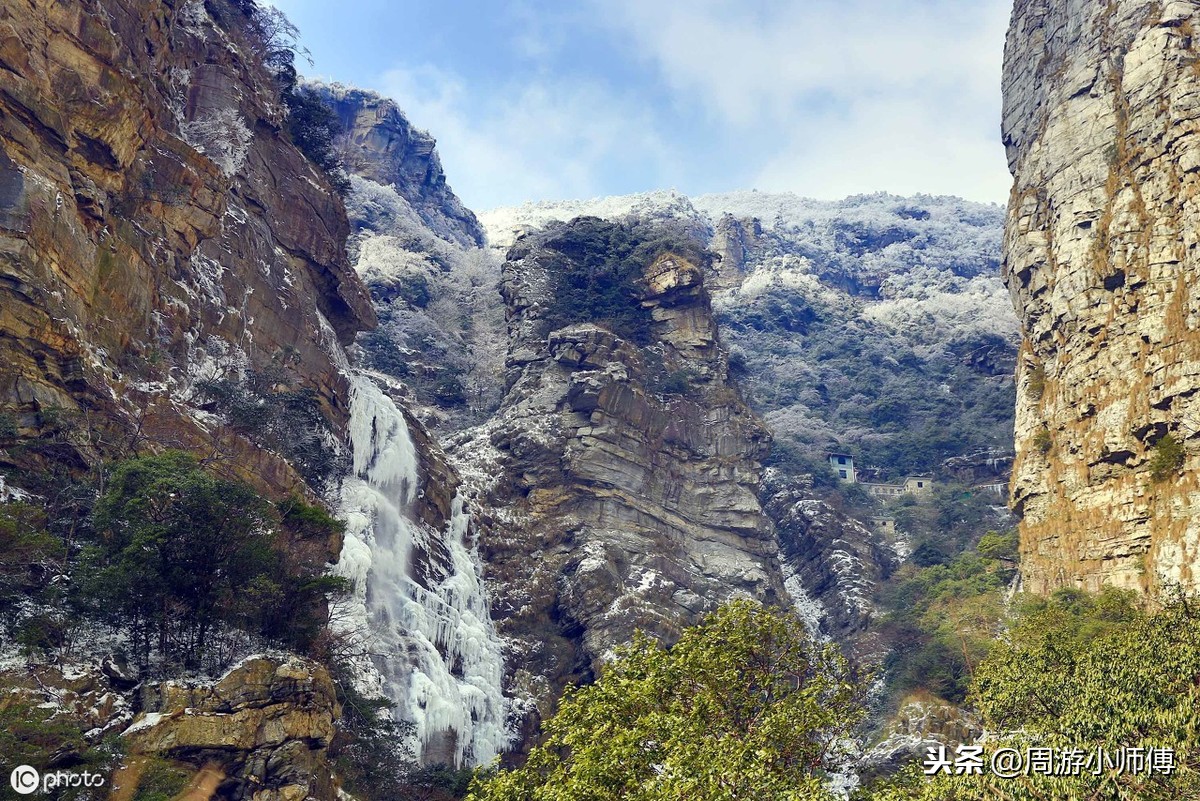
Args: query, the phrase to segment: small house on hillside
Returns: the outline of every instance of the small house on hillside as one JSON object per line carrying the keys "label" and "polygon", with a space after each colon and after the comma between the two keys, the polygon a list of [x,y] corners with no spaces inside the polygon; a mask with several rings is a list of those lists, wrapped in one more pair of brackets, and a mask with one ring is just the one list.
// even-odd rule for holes
{"label": "small house on hillside", "polygon": [[932,481],[930,476],[907,476],[903,484],[904,492],[916,495],[924,495],[929,493],[932,487]]}
{"label": "small house on hillside", "polygon": [[883,498],[891,498],[898,497],[905,493],[905,485],[885,483],[864,483],[860,484],[869,494]]}
{"label": "small house on hillside", "polygon": [[869,493],[877,497],[886,498],[895,498],[907,494],[918,496],[924,496],[931,492],[933,485],[931,476],[907,476],[903,483],[876,483],[860,482],[861,486]]}
{"label": "small house on hillside", "polygon": [[874,517],[870,519],[875,530],[881,533],[894,535],[897,532],[895,519],[890,517]]}
{"label": "small house on hillside", "polygon": [[831,466],[837,474],[840,479],[849,483],[856,483],[857,481],[853,459],[851,455],[844,453],[829,453],[829,461]]}

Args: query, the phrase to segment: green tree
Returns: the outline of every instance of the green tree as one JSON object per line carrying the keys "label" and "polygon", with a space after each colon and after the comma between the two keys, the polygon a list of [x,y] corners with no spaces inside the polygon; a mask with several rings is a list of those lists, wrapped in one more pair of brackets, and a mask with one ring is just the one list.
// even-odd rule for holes
{"label": "green tree", "polygon": [[169,452],[119,463],[95,509],[96,540],[82,551],[74,599],[81,611],[130,632],[142,663],[148,665],[153,650],[160,659],[196,668],[207,655],[211,636],[218,627],[233,627],[306,652],[314,645],[327,619],[326,597],[346,591],[345,579],[325,575],[325,563],[344,526],[323,510],[294,498],[276,506],[261,498],[246,484],[212,475],[187,453]]}
{"label": "green tree", "polygon": [[144,663],[153,645],[163,657],[177,656],[192,667],[204,652],[207,639],[222,612],[257,577],[270,572],[272,557],[272,509],[245,484],[216,477],[205,471],[192,456],[181,452],[168,453],[130,460],[117,466],[94,514],[100,542],[84,557],[91,569],[86,571],[84,590],[100,615],[130,626],[140,646]]}
{"label": "green tree", "polygon": [[329,752],[348,791],[365,801],[379,801],[410,798],[410,779],[419,768],[409,741],[414,724],[396,721],[392,713],[393,703],[381,697],[368,697],[357,690],[349,668],[342,663],[334,666],[335,687],[342,714]]}
{"label": "green tree", "polygon": [[298,85],[283,93],[283,100],[288,113],[287,119],[288,131],[293,143],[309,160],[323,171],[335,190],[344,196],[349,190],[349,179],[344,173],[335,144],[336,137],[341,133],[341,124],[336,114],[317,90]]}
{"label": "green tree", "polygon": [[552,302],[546,310],[546,319],[550,330],[581,322],[603,323],[615,333],[640,345],[647,345],[651,339],[651,320],[649,312],[641,307],[637,283],[647,263],[635,256],[640,242],[627,226],[590,217],[580,217],[554,230],[544,244],[560,256],[552,268]]}
{"label": "green tree", "polygon": [[1151,475],[1154,481],[1161,482],[1173,477],[1179,473],[1185,462],[1186,452],[1181,442],[1172,435],[1168,434],[1161,438],[1152,450],[1152,455],[1149,462]]}
{"label": "green tree", "polygon": [[0,504],[0,622],[28,650],[46,649],[57,645],[57,635],[65,623],[62,610],[58,603],[60,594],[54,580],[65,572],[65,551],[60,541],[45,531],[46,521],[45,511],[30,504],[16,502]]}
{"label": "green tree", "polygon": [[1002,595],[1015,570],[1011,562],[983,555],[983,544],[995,545],[1006,536],[990,533],[980,540],[980,553],[964,552],[955,557],[923,564],[915,559],[901,566],[881,592],[882,605],[888,612],[877,627],[891,651],[886,664],[890,688],[900,692],[923,689],[954,703],[962,702],[969,688],[973,666],[981,661],[992,646],[997,629],[1004,620]]}
{"label": "green tree", "polygon": [[641,634],[612,661],[597,682],[565,696],[557,714],[544,725],[544,742],[532,751],[525,766],[476,781],[469,798],[475,801],[603,801],[622,799],[642,801],[770,799],[788,801],[834,798],[824,785],[846,732],[861,717],[857,688],[844,661],[832,647],[815,645],[800,619],[742,599],[726,605],[708,617],[702,625],[687,630],[670,650]]}
{"label": "green tree", "polygon": [[1180,598],[1155,614],[1137,611],[1129,594],[1109,590],[1094,597],[1078,591],[1061,591],[1050,599],[1028,604],[1004,638],[978,668],[972,694],[989,731],[1004,733],[986,742],[986,754],[1007,746],[1023,752],[1030,746],[1116,755],[1126,748],[1173,749],[1175,769],[1169,774],[1119,769],[1119,762],[1098,771],[1084,770],[1075,775],[1046,776],[1036,773],[1008,779],[993,774],[925,777],[916,768],[865,796],[875,801],[980,801],[996,799],[1015,801],[1175,801],[1200,797],[1200,616],[1192,603]]}

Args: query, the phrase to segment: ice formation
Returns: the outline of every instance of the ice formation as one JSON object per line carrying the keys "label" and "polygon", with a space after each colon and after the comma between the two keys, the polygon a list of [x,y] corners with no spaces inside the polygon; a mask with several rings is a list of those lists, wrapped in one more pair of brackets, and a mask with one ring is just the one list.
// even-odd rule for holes
{"label": "ice formation", "polygon": [[[341,512],[347,523],[346,541],[336,571],[354,583],[355,591],[339,625],[361,636],[370,656],[358,664],[363,681],[396,703],[397,718],[413,722],[417,751],[426,761],[453,760],[456,765],[488,764],[507,744],[504,700],[501,690],[502,664],[501,643],[491,623],[477,552],[467,540],[469,520],[460,497],[454,498],[448,530],[440,535],[412,517],[409,510],[420,488],[417,453],[403,414],[386,394],[365,376],[351,375],[351,434],[354,468],[342,487]],[[414,561],[417,551],[429,557]]]}

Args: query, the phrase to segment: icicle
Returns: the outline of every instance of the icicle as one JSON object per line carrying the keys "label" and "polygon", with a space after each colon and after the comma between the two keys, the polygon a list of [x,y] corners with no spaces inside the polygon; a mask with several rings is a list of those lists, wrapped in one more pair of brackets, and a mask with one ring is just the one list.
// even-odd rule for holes
{"label": "icicle", "polygon": [[437,573],[429,590],[417,583],[411,573],[413,548],[427,541],[426,531],[407,513],[418,488],[418,457],[403,414],[375,384],[362,376],[352,375],[350,435],[353,449],[353,474],[343,481],[341,512],[347,523],[347,534],[336,572],[354,582],[355,590],[345,627],[365,635],[372,662],[358,665],[364,684],[396,702],[398,718],[414,723],[418,752],[426,755],[435,744],[453,742],[452,760],[459,765],[487,764],[511,741],[505,729],[505,701],[501,693],[502,665],[501,643],[492,626],[477,551],[466,542],[469,519],[456,495],[443,544],[451,559],[447,571]]}

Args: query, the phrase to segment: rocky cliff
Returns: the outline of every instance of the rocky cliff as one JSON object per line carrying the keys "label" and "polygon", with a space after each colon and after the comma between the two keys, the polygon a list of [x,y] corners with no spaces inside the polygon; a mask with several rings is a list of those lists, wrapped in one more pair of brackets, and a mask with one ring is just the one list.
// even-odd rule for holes
{"label": "rocky cliff", "polygon": [[[111,0],[62,4],[8,0],[0,4],[0,359],[0,406],[19,445],[0,452],[0,463],[27,470],[72,460],[80,467],[144,441],[228,456],[227,464],[262,488],[279,494],[319,482],[321,471],[282,457],[286,441],[267,448],[224,424],[200,389],[205,381],[241,385],[252,374],[270,375],[265,392],[310,393],[332,436],[347,422],[346,385],[337,368],[341,344],[375,320],[369,297],[345,257],[348,224],[341,202],[325,178],[287,139],[277,82],[261,62],[265,41],[239,6],[227,2]],[[59,450],[51,455],[39,444],[54,439]]]}
{"label": "rocky cliff", "polygon": [[1026,589],[1041,593],[1062,586],[1116,585],[1156,593],[1173,584],[1200,587],[1200,490],[1196,450],[1200,442],[1200,252],[1196,221],[1200,216],[1200,54],[1196,34],[1200,11],[1195,2],[1017,0],[1008,37],[1004,81],[1004,139],[1015,180],[1006,235],[1005,276],[1022,322],[1024,337],[1019,363],[1013,502],[1021,517],[1022,568]]}
{"label": "rocky cliff", "polygon": [[[4,499],[61,490],[64,473],[78,477],[101,462],[168,448],[191,450],[219,470],[235,473],[275,499],[297,492],[312,497],[343,472],[351,413],[346,346],[376,319],[366,288],[351,267],[345,244],[351,231],[341,198],[325,174],[291,143],[280,82],[264,62],[274,42],[254,4],[210,0],[99,0],[65,4],[3,0],[0,4],[0,467]],[[244,661],[217,682],[143,682],[114,673],[111,681],[78,652],[60,653],[61,668],[38,667],[36,648],[17,656],[5,627],[4,658],[32,664],[34,709],[64,708],[63,726],[83,733],[73,748],[97,750],[103,737],[120,733],[129,756],[114,780],[131,793],[168,775],[225,797],[262,799],[333,798],[337,787],[326,753],[339,714],[326,668],[292,655]],[[449,496],[430,491],[407,512],[441,531],[451,514]],[[122,650],[98,622],[88,633],[89,646],[102,656]],[[453,491],[453,481],[428,460],[423,475]],[[3,684],[19,689],[27,684],[20,670],[5,675]]]}
{"label": "rocky cliff", "polygon": [[867,629],[879,612],[875,597],[879,589],[900,561],[895,544],[864,523],[833,507],[814,492],[811,479],[789,477],[777,469],[769,468],[759,493],[765,512],[774,523],[779,545],[781,563],[788,578],[787,587],[799,612],[804,615],[810,626],[833,638],[860,664],[877,663],[886,653],[875,632]]}
{"label": "rocky cliff", "polygon": [[[27,672],[0,673],[6,689],[5,717],[20,743],[40,717],[45,720],[39,736],[56,747],[48,767],[78,771],[88,768],[104,777],[107,798],[128,799],[163,791],[163,783],[192,791],[187,797],[280,801],[338,797],[329,749],[339,711],[333,682],[325,668],[309,660],[287,655],[256,655],[240,662],[216,680],[139,681],[108,661],[102,670],[81,670],[60,666],[41,666]],[[121,734],[122,752],[118,760],[100,742]],[[81,737],[62,736],[73,728],[87,733]]]}
{"label": "rocky cliff", "polygon": [[[498,414],[486,424],[452,439],[449,448],[475,506],[497,627],[510,643],[505,665],[515,695],[532,703],[527,724],[552,711],[564,686],[593,678],[602,661],[640,629],[669,641],[721,602],[739,593],[775,603],[785,601],[772,529],[755,496],[769,436],[729,382],[727,357],[719,342],[701,269],[670,251],[643,265],[637,284],[639,306],[651,316],[651,337],[643,345],[616,334],[607,325],[584,322],[547,330],[547,308],[555,303],[552,275],[562,269],[561,256],[547,242],[585,220],[531,236],[515,244],[504,267],[502,287],[509,325],[508,390]],[[670,376],[685,374],[688,381],[671,383]]]}
{"label": "rocky cliff", "polygon": [[826,459],[829,449],[851,449],[862,463],[902,476],[908,471],[938,471],[940,478],[976,484],[1006,473],[1011,437],[1013,366],[1018,338],[1017,322],[998,272],[1003,209],[950,198],[871,195],[824,203],[787,194],[748,192],[687,198],[673,191],[584,201],[533,203],[480,214],[493,243],[511,243],[516,235],[581,215],[664,224],[707,246],[717,257],[705,266],[704,286],[712,295],[721,342],[729,352],[736,383],[772,435],[768,480],[759,483],[759,500],[774,526],[791,602],[826,633],[866,662],[883,656],[870,624],[880,616],[876,594],[913,543],[929,533],[928,527],[885,536],[869,520],[874,515],[891,516],[862,498],[853,512],[829,497],[840,491]]}
{"label": "rocky cliff", "polygon": [[460,246],[483,246],[484,233],[473,212],[465,207],[449,187],[431,134],[413,127],[393,101],[372,92],[338,85],[314,84],[338,117],[341,129],[336,142],[346,170],[385,187],[390,186],[416,210],[427,228],[435,234]]}

